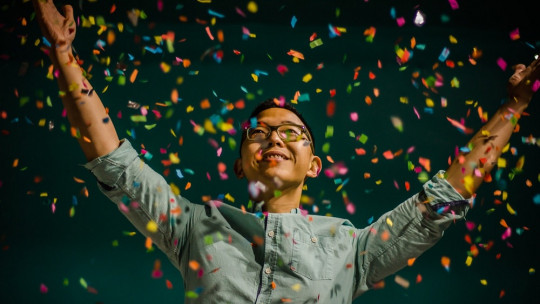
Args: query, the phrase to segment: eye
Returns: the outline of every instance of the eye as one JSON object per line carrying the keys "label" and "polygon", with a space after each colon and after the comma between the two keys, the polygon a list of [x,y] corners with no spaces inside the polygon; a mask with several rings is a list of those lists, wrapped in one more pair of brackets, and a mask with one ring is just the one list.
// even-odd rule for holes
{"label": "eye", "polygon": [[248,134],[250,138],[261,138],[265,137],[268,132],[265,127],[254,127],[256,128],[252,128],[248,129]]}

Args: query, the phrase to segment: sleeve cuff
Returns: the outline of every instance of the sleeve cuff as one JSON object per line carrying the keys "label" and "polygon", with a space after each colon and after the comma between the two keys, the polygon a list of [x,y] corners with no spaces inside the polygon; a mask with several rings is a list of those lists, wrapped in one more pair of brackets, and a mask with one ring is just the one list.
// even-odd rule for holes
{"label": "sleeve cuff", "polygon": [[128,140],[122,139],[118,148],[103,156],[97,158],[85,164],[84,167],[92,172],[100,183],[104,184],[111,187],[116,183],[124,172],[127,166],[132,163],[134,159],[139,158],[137,153]]}
{"label": "sleeve cuff", "polygon": [[433,178],[425,183],[423,187],[423,191],[428,204],[429,204],[429,208],[427,208],[432,215],[439,216],[451,213],[455,217],[461,218],[465,216],[469,208],[472,204],[472,198],[466,199],[459,193],[454,188],[444,177],[446,171],[442,170],[433,176]]}

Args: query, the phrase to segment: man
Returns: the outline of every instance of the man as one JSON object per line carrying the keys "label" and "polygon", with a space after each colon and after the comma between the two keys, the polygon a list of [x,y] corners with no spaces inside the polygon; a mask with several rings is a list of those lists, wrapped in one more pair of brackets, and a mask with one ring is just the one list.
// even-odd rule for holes
{"label": "man", "polygon": [[150,237],[180,271],[185,281],[186,302],[211,303],[349,303],[382,279],[404,267],[409,259],[417,257],[437,242],[451,222],[464,217],[476,190],[496,163],[514,128],[514,124],[529,103],[539,83],[539,59],[527,67],[519,64],[509,82],[509,99],[470,141],[470,151],[456,158],[446,172],[441,171],[425,184],[422,190],[364,229],[357,229],[346,219],[303,214],[299,208],[302,189],[306,178],[315,178],[321,170],[321,159],[315,155],[313,134],[306,121],[292,106],[270,99],[256,108],[244,126],[239,158],[234,165],[236,176],[248,180],[250,197],[257,203],[246,211],[215,202],[205,205],[194,204],[174,193],[164,179],[143,162],[127,140],[120,141],[100,100],[73,57],[71,44],[75,36],[75,25],[71,6],[64,6],[65,17],[57,11],[52,1],[33,0],[44,36],[52,43],[48,54],[58,72],[58,85],[64,93],[62,98],[70,123],[81,135],[79,142],[88,162],[85,166],[94,173],[104,194],[117,204],[126,217],[145,235]]}

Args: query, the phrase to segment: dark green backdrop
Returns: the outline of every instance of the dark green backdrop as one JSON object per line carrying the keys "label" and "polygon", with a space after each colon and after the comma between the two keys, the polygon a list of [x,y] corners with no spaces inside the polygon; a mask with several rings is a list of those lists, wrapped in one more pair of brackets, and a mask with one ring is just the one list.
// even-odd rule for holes
{"label": "dark green backdrop", "polygon": [[[153,156],[148,162],[157,172],[170,172],[166,179],[180,188],[183,196],[200,203],[204,195],[217,199],[229,193],[236,201],[224,200],[236,206],[247,205],[246,183],[235,178],[231,168],[238,151],[230,143],[240,138],[224,132],[195,134],[193,124],[203,126],[206,119],[231,122],[236,130],[257,102],[277,95],[291,101],[297,91],[310,97],[296,106],[312,124],[325,169],[341,161],[349,171],[335,180],[322,175],[318,179],[309,181],[306,193],[314,205],[303,205],[310,213],[348,218],[358,227],[364,226],[420,189],[422,177],[447,167],[448,158],[469,139],[449,123],[446,117],[461,120],[476,131],[481,127],[478,106],[491,117],[505,97],[505,85],[513,64],[531,62],[540,38],[533,9],[520,1],[504,4],[476,1],[459,1],[460,8],[453,10],[448,1],[257,1],[258,12],[248,12],[248,1],[164,1],[162,11],[157,1],[72,1],[79,24],[75,45],[94,86],[108,109],[121,137],[129,138],[136,148],[145,147]],[[143,238],[99,191],[92,176],[81,165],[85,161],[63,115],[56,82],[47,78],[50,62],[40,49],[41,37],[29,1],[8,1],[1,6],[0,182],[0,303],[183,303],[182,279],[160,251],[146,251]],[[523,303],[535,300],[538,287],[538,255],[539,176],[538,145],[530,142],[538,136],[539,99],[537,95],[520,124],[521,129],[511,140],[511,150],[503,154],[508,167],[494,169],[494,181],[482,187],[467,218],[475,228],[470,232],[463,221],[452,226],[439,244],[397,274],[411,283],[408,289],[396,283],[394,275],[385,279],[385,288],[364,294],[354,303]],[[130,118],[142,112],[127,106],[130,100],[148,109],[147,122],[133,122]],[[396,48],[412,50],[413,57],[401,66],[396,61]],[[155,38],[174,31],[173,52]],[[419,9],[425,13],[427,22],[423,27],[413,25],[414,12]],[[127,11],[142,10],[137,27],[128,20]],[[169,159],[169,153],[177,153],[181,163],[165,167],[161,161]],[[469,236],[478,251],[469,267],[464,262],[473,253],[465,237]],[[217,170],[218,162],[226,163],[228,179],[221,179]],[[330,37],[329,26],[347,29],[339,37]],[[377,30],[372,42],[366,41],[364,31],[372,26]],[[99,40],[106,41],[109,30],[115,34],[114,43],[98,47]],[[305,55],[297,64],[287,53],[292,49]],[[156,261],[161,262],[162,278],[151,277]],[[475,47],[483,53],[474,66],[469,60]],[[312,49],[308,43],[313,33],[324,43]],[[502,219],[513,232],[510,238],[503,240]],[[391,117],[402,119],[402,133],[393,126]],[[343,205],[349,199],[357,210],[350,215]],[[451,51],[446,62],[438,61],[444,47]],[[393,159],[384,158],[384,151],[404,152]],[[443,256],[451,258],[449,272],[440,264]],[[171,90],[176,89],[181,100],[171,104]],[[520,156],[526,160],[522,171],[514,169]],[[420,165],[420,158],[430,159],[431,171]],[[511,40],[510,33],[518,27],[521,38]],[[390,12],[406,21],[400,28]],[[330,116],[326,105],[335,102],[335,113]],[[256,37],[243,38],[243,26]],[[281,64],[289,69],[283,76],[276,69]],[[191,66],[184,67],[177,58],[191,60]],[[509,65],[504,71],[496,62],[499,58]],[[210,108],[201,109],[201,100],[209,99]],[[438,86],[425,87],[435,79],[441,80]],[[83,19],[97,23],[83,28]],[[224,32],[224,42],[218,41],[218,30]],[[129,79],[135,69],[139,72],[133,83]],[[352,112],[358,113],[358,122],[349,119]],[[356,138],[362,134],[368,136],[364,144]],[[211,40],[205,31],[207,26],[216,39]],[[410,170],[409,166],[420,167],[422,174]],[[433,100],[434,107],[427,107],[426,98]],[[306,74],[313,75],[309,82],[302,81]],[[416,38],[416,48],[411,48],[411,38]],[[451,85],[452,79],[459,81],[459,88]],[[354,152],[363,147],[366,156]],[[511,215],[507,204],[517,212]],[[246,109],[237,108],[242,100]],[[216,145],[223,149],[218,157]],[[175,173],[180,168],[183,179]]]}

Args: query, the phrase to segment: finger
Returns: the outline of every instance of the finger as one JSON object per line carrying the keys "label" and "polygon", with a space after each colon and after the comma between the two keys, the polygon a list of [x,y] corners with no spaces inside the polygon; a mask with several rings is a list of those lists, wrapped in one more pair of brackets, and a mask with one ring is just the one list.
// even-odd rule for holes
{"label": "finger", "polygon": [[73,20],[73,7],[70,5],[64,5],[63,8],[64,16],[66,19],[70,19]]}

